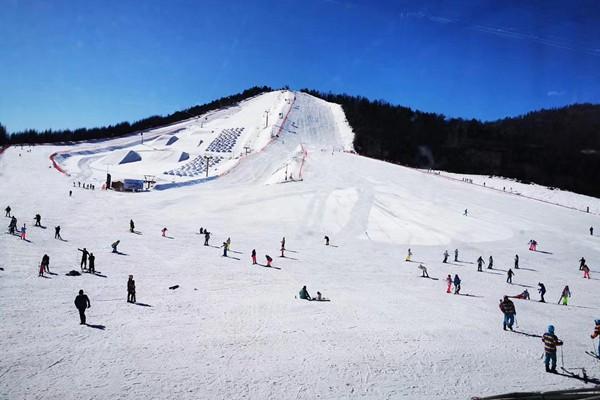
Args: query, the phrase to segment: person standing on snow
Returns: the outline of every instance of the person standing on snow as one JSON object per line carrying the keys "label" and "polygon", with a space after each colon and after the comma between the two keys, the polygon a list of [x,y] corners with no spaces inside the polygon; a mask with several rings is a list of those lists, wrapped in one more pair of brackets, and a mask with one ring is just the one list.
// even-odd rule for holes
{"label": "person standing on snow", "polygon": [[584,265],[585,265],[586,261],[584,257],[583,257],[579,260],[580,264],[579,268],[580,272],[582,270]]}
{"label": "person standing on snow", "polygon": [[594,229],[592,225],[589,229],[590,235],[593,236],[593,233]]}
{"label": "person standing on snow", "polygon": [[545,360],[544,360],[546,372],[556,373],[556,350],[557,346],[563,345],[563,342],[557,338],[558,337],[554,334],[555,330],[554,325],[549,325],[547,331],[542,338],[542,342],[544,343],[545,355]]}
{"label": "person standing on snow", "polygon": [[210,232],[209,233],[206,229],[204,232],[205,239],[204,244],[204,246],[209,246]]}
{"label": "person standing on snow", "polygon": [[17,227],[17,219],[13,216],[12,216],[8,226],[9,230],[9,233],[13,235],[15,234]]}
{"label": "person standing on snow", "polygon": [[166,237],[167,228],[165,227],[160,231],[162,232],[162,236],[165,237]]}
{"label": "person standing on snow", "polygon": [[460,294],[461,284],[461,280],[457,274],[455,274],[453,282],[455,289],[454,294]]}
{"label": "person standing on snow", "polygon": [[222,246],[223,248],[223,255],[221,256],[225,257],[228,257],[227,253],[228,249],[228,245],[227,242],[223,242]]}
{"label": "person standing on snow", "polygon": [[133,279],[133,275],[129,275],[129,278],[127,284],[127,294],[128,292],[127,298],[127,302],[134,303],[136,302],[136,291],[135,282]]}
{"label": "person standing on snow", "polygon": [[[591,336],[592,339],[594,339],[600,335],[600,319],[597,319],[593,322],[595,322],[595,326],[594,331]],[[599,339],[598,347],[596,355],[599,357],[600,357],[600,341]]]}
{"label": "person standing on snow", "polygon": [[583,273],[584,271],[583,277],[589,279],[591,279],[589,274],[590,270],[588,266],[585,263],[582,268]]}
{"label": "person standing on snow", "polygon": [[89,256],[89,267],[88,272],[94,274],[95,274],[95,257],[93,253],[90,253]]}
{"label": "person standing on snow", "polygon": [[464,216],[468,216],[468,209],[465,209],[464,212],[463,216],[464,214]]}
{"label": "person standing on snow", "polygon": [[26,240],[26,224],[24,223],[22,227],[20,232],[21,234],[20,236],[21,240]]}
{"label": "person standing on snow", "polygon": [[457,262],[458,262],[458,257],[459,253],[458,249],[455,249],[454,252],[454,261]]}
{"label": "person standing on snow", "polygon": [[11,207],[9,206],[8,205],[5,209],[5,217],[11,217]]}
{"label": "person standing on snow", "polygon": [[89,253],[85,247],[82,249],[77,249],[82,252],[82,256],[81,260],[80,267],[82,271],[87,268],[87,261]]}
{"label": "person standing on snow", "polygon": [[265,255],[265,257],[267,261],[267,265],[265,266],[270,267],[272,266],[271,264],[273,259],[268,255]]}
{"label": "person standing on snow", "polygon": [[133,233],[134,233],[135,225],[133,220],[131,218],[129,223],[130,227],[130,232]]}
{"label": "person standing on snow", "polygon": [[538,285],[538,291],[541,297],[540,302],[545,303],[544,294],[545,296],[546,290],[545,286],[543,283],[539,282]]}
{"label": "person standing on snow", "polygon": [[330,239],[329,238],[326,234],[324,237],[325,241],[325,245],[328,246],[329,246]]}
{"label": "person standing on snow", "polygon": [[40,214],[36,214],[34,218],[35,222],[34,226],[40,226],[41,228],[41,218]]}
{"label": "person standing on snow", "polygon": [[60,230],[61,230],[60,226],[56,226],[55,229],[55,237],[53,238],[57,239],[62,240],[62,238],[60,234]]}
{"label": "person standing on snow", "polygon": [[482,266],[485,264],[483,258],[480,256],[477,260],[478,270],[477,268],[478,272],[482,272]]}
{"label": "person standing on snow", "polygon": [[493,263],[494,261],[492,256],[490,254],[489,259],[488,265],[487,269],[493,269]]}
{"label": "person standing on snow", "polygon": [[405,259],[406,262],[410,262],[411,261],[412,253],[411,249],[409,247],[407,255]]}
{"label": "person standing on snow", "polygon": [[229,236],[226,241],[227,250],[230,250],[231,240]]}
{"label": "person standing on snow", "polygon": [[512,284],[512,277],[515,275],[513,271],[509,268],[508,272],[507,273],[507,278],[506,282],[510,284]]}
{"label": "person standing on snow", "polygon": [[112,253],[118,253],[118,249],[117,248],[120,242],[120,240],[118,240],[114,242],[111,245],[112,249]]}
{"label": "person standing on snow", "polygon": [[429,277],[428,272],[426,267],[422,264],[419,264],[418,269],[420,269],[422,273],[422,277],[430,278]]}
{"label": "person standing on snow", "polygon": [[516,254],[514,260],[514,267],[515,269],[519,269],[519,258],[518,254]]}
{"label": "person standing on snow", "polygon": [[449,255],[448,251],[446,249],[443,254],[444,258],[443,259],[443,263],[447,263]]}
{"label": "person standing on snow", "polygon": [[571,297],[571,293],[569,288],[567,284],[563,290],[560,298],[558,302],[558,304],[560,304],[562,300],[562,304],[566,306],[568,305],[568,298]]}
{"label": "person standing on snow", "polygon": [[283,237],[280,243],[281,243],[281,249],[284,250],[285,250],[285,247],[286,241],[285,237]]}
{"label": "person standing on snow", "polygon": [[254,248],[251,253],[252,265],[256,265],[257,264],[256,255],[256,251]]}
{"label": "person standing on snow", "polygon": [[508,327],[512,332],[513,328],[514,320],[516,313],[515,307],[513,302],[505,295],[503,300],[500,303],[499,307],[501,311],[502,311],[504,315],[503,328],[505,331]]}
{"label": "person standing on snow", "polygon": [[79,294],[75,299],[74,303],[79,312],[80,318],[80,324],[85,326],[86,322],[86,318],[85,311],[86,309],[91,307],[90,301],[87,295],[85,295],[83,290],[79,290]]}
{"label": "person standing on snow", "polygon": [[452,278],[450,274],[449,273],[446,279],[447,287],[447,289],[446,293],[451,293],[451,290],[453,282]]}

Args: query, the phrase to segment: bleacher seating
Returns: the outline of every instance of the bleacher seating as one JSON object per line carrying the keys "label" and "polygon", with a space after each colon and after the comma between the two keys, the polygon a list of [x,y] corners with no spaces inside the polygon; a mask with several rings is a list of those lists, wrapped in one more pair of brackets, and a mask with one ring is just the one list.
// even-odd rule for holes
{"label": "bleacher seating", "polygon": [[243,126],[242,128],[237,128],[223,129],[221,133],[212,141],[206,149],[206,151],[213,152],[218,152],[222,153],[231,152],[236,144],[237,140],[244,130]]}
{"label": "bleacher seating", "polygon": [[[206,174],[206,160],[203,155],[199,155],[189,162],[175,169],[170,170],[164,172],[164,174],[177,176],[192,177],[204,175]],[[209,169],[215,166],[223,160],[223,157],[213,157],[209,159],[209,163],[208,167]]]}

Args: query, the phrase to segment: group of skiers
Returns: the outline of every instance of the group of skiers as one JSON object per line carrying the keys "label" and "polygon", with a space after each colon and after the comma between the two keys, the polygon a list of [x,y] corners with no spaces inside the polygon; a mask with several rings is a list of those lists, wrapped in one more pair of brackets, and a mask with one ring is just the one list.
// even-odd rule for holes
{"label": "group of skiers", "polygon": [[80,265],[81,270],[82,272],[87,270],[90,273],[94,274],[96,273],[95,268],[95,258],[94,254],[90,252],[84,247],[83,249],[78,249],[82,254]]}
{"label": "group of skiers", "polygon": [[[80,188],[86,189],[95,190],[95,185],[93,184],[88,184],[84,183],[82,184],[79,180],[77,183],[77,187],[82,187]],[[76,187],[76,185],[74,181],[73,183],[73,187]]]}

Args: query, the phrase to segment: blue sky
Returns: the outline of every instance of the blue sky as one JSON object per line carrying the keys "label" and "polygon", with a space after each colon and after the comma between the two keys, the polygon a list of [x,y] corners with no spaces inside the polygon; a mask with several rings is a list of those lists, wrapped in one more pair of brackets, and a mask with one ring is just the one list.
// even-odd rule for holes
{"label": "blue sky", "polygon": [[234,93],[255,85],[284,86],[354,94],[455,117],[489,120],[577,102],[600,103],[600,3],[594,1],[409,1],[379,2],[351,0],[203,1],[46,1],[0,0],[0,121],[11,132],[27,129],[91,127],[168,113]]}

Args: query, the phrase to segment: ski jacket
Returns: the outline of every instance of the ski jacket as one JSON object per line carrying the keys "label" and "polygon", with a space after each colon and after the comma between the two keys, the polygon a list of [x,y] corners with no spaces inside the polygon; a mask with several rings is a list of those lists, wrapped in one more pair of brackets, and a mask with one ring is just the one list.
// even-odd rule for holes
{"label": "ski jacket", "polygon": [[90,302],[88,296],[84,294],[77,296],[74,302],[76,307],[79,309],[85,309],[90,307]]}
{"label": "ski jacket", "polygon": [[135,293],[135,280],[131,280],[133,279],[129,280],[128,279],[127,285],[127,289],[129,293]]}
{"label": "ski jacket", "polygon": [[563,343],[562,341],[558,339],[556,335],[549,333],[545,333],[542,338],[542,342],[544,343],[545,351],[547,353],[555,353],[556,351],[556,347],[562,345]]}
{"label": "ski jacket", "polygon": [[310,296],[306,289],[301,289],[299,293],[299,298],[302,299],[310,299]]}
{"label": "ski jacket", "polygon": [[456,286],[460,285],[461,281],[459,277],[458,279],[458,276],[456,276],[453,281],[454,285]]}
{"label": "ski jacket", "polygon": [[505,314],[509,315],[513,314],[517,314],[516,313],[515,307],[513,302],[509,300],[505,300],[501,302],[499,306],[501,311]]}

